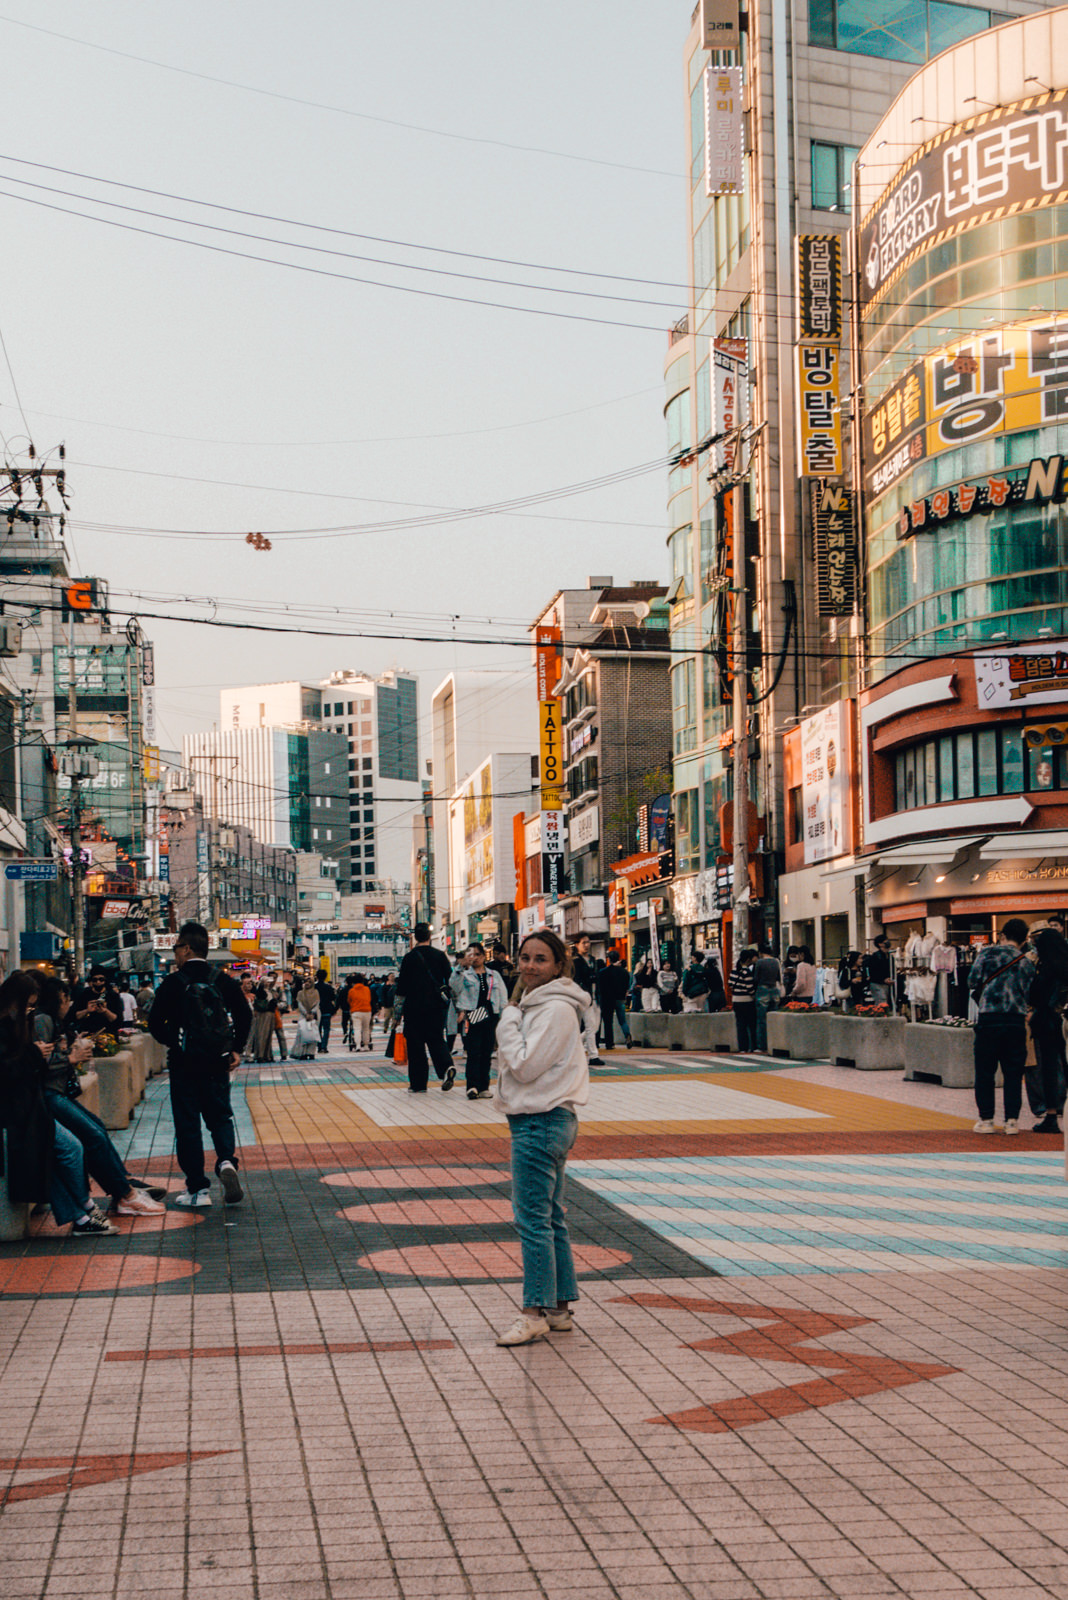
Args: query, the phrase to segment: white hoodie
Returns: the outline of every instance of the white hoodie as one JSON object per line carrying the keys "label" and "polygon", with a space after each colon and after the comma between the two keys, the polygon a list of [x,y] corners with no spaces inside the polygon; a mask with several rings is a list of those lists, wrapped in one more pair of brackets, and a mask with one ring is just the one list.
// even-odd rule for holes
{"label": "white hoodie", "polygon": [[498,1066],[496,1101],[506,1115],[546,1112],[562,1105],[573,1107],[587,1103],[589,1095],[588,1059],[581,1037],[581,1025],[591,997],[570,979],[557,978],[524,994],[519,1005],[505,1008],[497,1028]]}

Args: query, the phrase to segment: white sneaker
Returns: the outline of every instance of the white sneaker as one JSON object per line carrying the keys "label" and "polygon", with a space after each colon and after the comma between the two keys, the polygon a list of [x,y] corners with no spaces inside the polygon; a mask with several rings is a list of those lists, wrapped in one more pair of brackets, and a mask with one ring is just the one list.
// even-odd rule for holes
{"label": "white sneaker", "polygon": [[237,1204],[243,1199],[243,1190],[239,1180],[236,1168],[231,1161],[222,1161],[219,1167],[218,1176],[224,1192],[224,1199],[226,1204]]}
{"label": "white sneaker", "polygon": [[1019,1130],[1018,1119],[1007,1119],[1004,1125],[1004,1133],[1009,1136],[1018,1134]]}
{"label": "white sneaker", "polygon": [[995,1132],[995,1125],[992,1119],[981,1119],[974,1124],[972,1131],[977,1134],[991,1134]]}
{"label": "white sneaker", "polygon": [[212,1198],[209,1190],[205,1189],[192,1193],[187,1190],[174,1195],[174,1204],[176,1208],[185,1209],[206,1209],[212,1206]]}
{"label": "white sneaker", "polygon": [[569,1308],[562,1311],[545,1311],[545,1318],[548,1323],[551,1332],[557,1332],[572,1331],[574,1324]]}
{"label": "white sneaker", "polygon": [[144,1191],[132,1189],[129,1194],[116,1202],[114,1208],[115,1214],[123,1216],[144,1216],[162,1214],[166,1208],[163,1204],[154,1200]]}
{"label": "white sneaker", "polygon": [[550,1331],[550,1323],[544,1316],[533,1318],[521,1313],[510,1327],[496,1339],[497,1346],[518,1346],[534,1342],[547,1336]]}

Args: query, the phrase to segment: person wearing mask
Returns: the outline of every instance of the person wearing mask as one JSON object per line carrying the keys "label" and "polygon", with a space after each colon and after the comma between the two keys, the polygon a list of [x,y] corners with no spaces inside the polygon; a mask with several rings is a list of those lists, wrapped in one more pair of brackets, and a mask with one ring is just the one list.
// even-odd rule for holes
{"label": "person wearing mask", "polygon": [[61,978],[46,978],[41,984],[34,1019],[34,1038],[40,1046],[51,1046],[43,1077],[44,1098],[56,1122],[75,1136],[82,1148],[89,1176],[111,1200],[112,1210],[119,1215],[143,1216],[163,1213],[166,1190],[152,1187],[128,1174],[103,1122],[79,1102],[78,1066],[92,1059],[92,1044],[87,1035],[75,1033],[67,1028],[72,1003],[69,987]]}
{"label": "person wearing mask", "polygon": [[591,941],[588,934],[580,934],[573,945],[572,961],[573,979],[586,993],[590,1002],[583,1023],[583,1039],[590,1065],[598,1066],[604,1064],[598,1053],[597,1036],[601,1018],[594,996],[595,969],[590,958]]}
{"label": "person wearing mask", "polygon": [[683,974],[681,984],[682,1008],[684,1013],[704,1012],[707,1005],[709,986],[705,965],[700,951],[695,950],[691,955],[690,962]]}
{"label": "person wearing mask", "polygon": [[807,946],[800,946],[797,951],[797,959],[795,964],[793,985],[790,995],[791,1000],[812,1002],[815,992],[816,970],[811,951]]}
{"label": "person wearing mask", "polygon": [[617,1023],[628,1050],[634,1046],[627,1018],[626,1000],[630,985],[629,975],[618,950],[609,948],[606,965],[595,974],[594,984],[596,997],[601,1010],[604,1049],[612,1051],[615,1047],[613,1026]]}
{"label": "person wearing mask", "polygon": [[353,1041],[351,1048],[357,1051],[372,1051],[372,1010],[373,1002],[371,988],[363,974],[357,974],[353,978],[348,990],[348,1001],[351,1036]]}
{"label": "person wearing mask", "polygon": [[670,960],[665,960],[662,964],[656,980],[660,998],[660,1009],[668,1013],[676,1013],[682,1008],[678,993],[679,978]]}
{"label": "person wearing mask", "polygon": [[492,948],[492,955],[487,964],[490,969],[497,972],[501,978],[509,995],[514,987],[517,977],[515,966],[509,958],[505,946],[499,941],[495,941]]}
{"label": "person wearing mask", "polygon": [[865,973],[873,1004],[884,1004],[893,1010],[892,963],[889,937],[881,933],[873,940],[873,950],[868,955],[865,962]]}
{"label": "person wearing mask", "polygon": [[318,991],[309,976],[297,995],[297,1028],[293,1052],[294,1059],[312,1060],[317,1055],[321,1032]]}
{"label": "person wearing mask", "polygon": [[782,968],[782,978],[784,997],[791,997],[796,975],[796,967],[800,958],[800,947],[791,944],[787,949]]}
{"label": "person wearing mask", "polygon": [[1026,1016],[1036,969],[1023,950],[1029,931],[1022,919],[1012,918],[1004,924],[997,944],[985,947],[972,965],[967,985],[978,1010],[973,1039],[975,1067],[975,1096],[979,1117],[972,1131],[981,1134],[995,1133],[995,1078],[999,1065],[1002,1072],[1006,1136],[1018,1134],[1026,1056]]}
{"label": "person wearing mask", "polygon": [[839,964],[837,979],[837,993],[843,1004],[843,1011],[853,1012],[858,1005],[869,1003],[870,993],[865,975],[865,960],[858,951],[849,951],[842,958]]}
{"label": "person wearing mask", "polygon": [[177,1161],[186,1178],[186,1190],[175,1197],[175,1205],[182,1209],[204,1209],[212,1205],[201,1127],[202,1120],[211,1136],[216,1157],[215,1168],[227,1204],[236,1204],[244,1197],[237,1170],[236,1131],[230,1099],[230,1072],[238,1066],[252,1020],[239,983],[224,973],[214,973],[208,960],[208,930],[194,921],[183,924],[173,951],[176,967],[160,984],[148,1022],[153,1038],[167,1046],[171,1109],[175,1133]]}
{"label": "person wearing mask", "polygon": [[319,994],[321,1035],[319,1049],[319,1053],[327,1053],[332,1020],[337,1008],[337,996],[326,969],[319,969],[315,985]]}
{"label": "person wearing mask", "polygon": [[589,1002],[586,992],[570,978],[571,961],[565,944],[549,929],[541,929],[523,939],[519,952],[519,983],[499,1023],[497,1101],[508,1120],[511,1139],[512,1201],[523,1261],[523,1303],[520,1315],[496,1340],[501,1347],[522,1346],[573,1327],[570,1305],[579,1296],[564,1206],[566,1160],[579,1131],[576,1107],[587,1103],[590,1085],[587,1054],[582,1041],[582,1020]]}
{"label": "person wearing mask", "polygon": [[1032,1130],[1037,1133],[1060,1134],[1058,1118],[1064,1109],[1066,1088],[1065,1038],[1063,1029],[1065,1004],[1068,999],[1068,943],[1063,934],[1051,926],[1034,934],[1034,943],[1037,959],[1028,998],[1030,1007],[1030,1030],[1035,1049],[1036,1065],[1034,1073],[1027,1069],[1029,1100],[1033,1095],[1040,1103],[1039,1120]]}
{"label": "person wearing mask", "polygon": [[447,956],[432,945],[430,925],[422,921],[413,927],[413,945],[402,961],[396,985],[396,997],[403,1006],[403,1026],[408,1058],[409,1093],[427,1092],[428,1074],[428,1051],[443,1091],[452,1090],[456,1074],[446,1042],[445,1029],[449,1010],[452,969]]}
{"label": "person wearing mask", "polygon": [[116,1036],[122,1017],[122,1006],[118,994],[109,984],[104,967],[96,966],[91,971],[88,984],[81,986],[75,994],[74,1003],[75,1028],[80,1032],[94,1035],[103,1031]]}
{"label": "person wearing mask", "polygon": [[656,971],[651,960],[646,956],[636,966],[633,978],[634,986],[641,996],[641,1009],[646,1012],[661,1011],[661,1000]]}
{"label": "person wearing mask", "polygon": [[484,948],[479,942],[468,946],[469,963],[462,969],[455,1002],[466,1051],[466,1093],[468,1099],[490,1098],[490,1061],[494,1050],[498,1019],[508,1001],[508,992],[500,974],[489,967],[486,961]]}
{"label": "person wearing mask", "polygon": [[754,965],[757,954],[755,947],[748,947],[741,952],[730,976],[733,1011],[736,1025],[738,1053],[755,1053],[756,1025],[755,988],[756,987]]}

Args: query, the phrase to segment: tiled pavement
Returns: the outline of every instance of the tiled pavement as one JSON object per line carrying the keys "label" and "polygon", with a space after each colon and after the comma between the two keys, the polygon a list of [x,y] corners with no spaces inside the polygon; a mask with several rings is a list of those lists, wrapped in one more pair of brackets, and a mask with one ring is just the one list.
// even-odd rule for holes
{"label": "tiled pavement", "polygon": [[[1068,1597],[1068,1290],[1063,1152],[1037,1137],[979,1139],[969,1094],[841,1069],[632,1051],[598,1074],[573,1164],[570,1213],[582,1283],[578,1331],[514,1352],[492,1342],[519,1302],[518,1255],[509,1218],[506,1129],[491,1105],[436,1091],[414,1103],[380,1054],[243,1070],[235,1083],[248,1195],[242,1207],[133,1223],[116,1240],[69,1241],[45,1225],[29,1243],[0,1246],[0,1597],[168,1600],[219,1593],[232,1600],[413,1600],[510,1595],[556,1600],[797,1600],[886,1596]],[[155,1081],[124,1143],[131,1165],[175,1185],[164,1081]]]}

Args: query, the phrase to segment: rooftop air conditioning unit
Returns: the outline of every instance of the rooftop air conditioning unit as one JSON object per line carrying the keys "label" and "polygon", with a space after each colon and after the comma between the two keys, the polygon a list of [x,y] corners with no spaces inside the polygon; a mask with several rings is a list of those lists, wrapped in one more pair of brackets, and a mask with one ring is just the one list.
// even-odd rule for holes
{"label": "rooftop air conditioning unit", "polygon": [[19,656],[22,648],[22,622],[8,620],[0,622],[0,657],[10,658]]}

